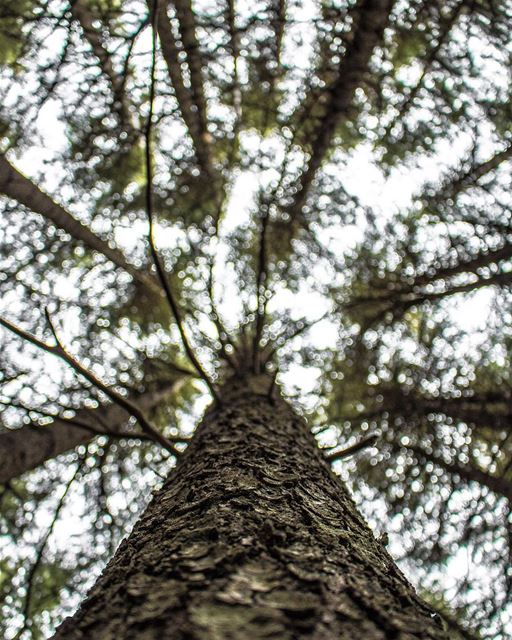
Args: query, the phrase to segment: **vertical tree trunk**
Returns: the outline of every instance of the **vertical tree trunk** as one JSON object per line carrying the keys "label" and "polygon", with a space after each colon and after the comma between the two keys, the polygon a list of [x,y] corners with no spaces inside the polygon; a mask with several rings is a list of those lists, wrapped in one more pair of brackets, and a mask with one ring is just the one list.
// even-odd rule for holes
{"label": "vertical tree trunk", "polygon": [[270,400],[258,380],[230,382],[222,393],[222,406],[209,410],[181,461],[155,496],[129,537],[122,544],[77,613],[62,624],[54,639],[168,639],[179,640],[331,639],[402,640],[447,638],[439,621],[418,598],[385,549],[372,534],[339,479],[331,472],[305,422],[282,399]]}

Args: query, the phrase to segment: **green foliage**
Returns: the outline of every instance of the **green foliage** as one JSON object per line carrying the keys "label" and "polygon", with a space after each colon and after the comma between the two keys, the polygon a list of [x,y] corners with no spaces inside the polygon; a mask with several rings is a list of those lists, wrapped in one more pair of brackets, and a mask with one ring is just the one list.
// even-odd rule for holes
{"label": "green foliage", "polygon": [[243,125],[245,129],[254,130],[264,136],[271,134],[276,128],[278,124],[278,113],[277,109],[281,101],[282,96],[280,91],[274,87],[275,83],[275,79],[263,80],[258,77],[242,92]]}
{"label": "green foliage", "polygon": [[20,60],[24,51],[24,33],[26,30],[26,21],[32,18],[37,7],[35,0],[6,0],[0,10],[0,67],[5,66],[9,67],[15,71],[23,69]]}
{"label": "green foliage", "polygon": [[31,597],[29,614],[33,619],[45,612],[50,612],[59,605],[61,597],[61,591],[68,583],[73,571],[65,568],[57,563],[42,562],[34,576],[32,597]]}
{"label": "green foliage", "polygon": [[418,60],[421,60],[425,55],[428,49],[430,37],[425,31],[421,32],[417,31],[409,31],[398,40],[396,47],[392,53],[391,59],[395,73],[399,71],[401,67],[409,66]]}

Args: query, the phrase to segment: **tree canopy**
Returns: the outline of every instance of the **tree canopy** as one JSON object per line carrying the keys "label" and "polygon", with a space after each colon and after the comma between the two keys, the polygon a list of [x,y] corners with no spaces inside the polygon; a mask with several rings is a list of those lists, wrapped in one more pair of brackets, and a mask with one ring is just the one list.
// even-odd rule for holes
{"label": "tree canopy", "polygon": [[[512,622],[512,309],[511,108],[512,4],[506,0],[218,0],[4,0],[0,9],[0,258],[2,409],[0,426],[1,492],[0,627],[9,639],[41,638],[75,606],[184,448],[204,407],[216,398],[217,384],[243,361],[255,372],[272,371],[285,394],[306,417],[333,466],[351,486],[356,501],[422,594],[462,637],[504,640]],[[342,451],[376,433],[371,446],[348,458]]]}

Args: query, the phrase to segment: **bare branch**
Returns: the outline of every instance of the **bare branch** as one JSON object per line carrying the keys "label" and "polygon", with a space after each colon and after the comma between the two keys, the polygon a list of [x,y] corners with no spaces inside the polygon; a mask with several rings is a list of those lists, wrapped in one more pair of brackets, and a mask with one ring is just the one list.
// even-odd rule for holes
{"label": "bare branch", "polygon": [[338,450],[333,451],[326,454],[325,458],[330,462],[334,462],[343,458],[345,458],[354,454],[365,448],[373,447],[379,439],[380,435],[376,433],[374,433],[362,439],[355,444],[344,449]]}
{"label": "bare branch", "polygon": [[219,397],[212,382],[195,355],[185,331],[179,307],[169,284],[165,270],[154,242],[154,225],[152,188],[153,180],[151,149],[151,141],[153,108],[155,93],[156,42],[156,26],[159,14],[158,7],[158,0],[154,0],[152,7],[151,21],[152,27],[152,54],[149,101],[149,111],[145,131],[145,155],[146,177],[146,209],[149,225],[149,231],[148,238],[151,252],[158,276],[173,316],[176,322],[184,348],[190,361],[200,377],[205,381],[215,401],[219,403]]}
{"label": "bare branch", "polygon": [[179,453],[167,438],[166,438],[151,424],[138,406],[131,401],[103,383],[91,372],[82,365],[64,349],[58,337],[53,324],[46,310],[47,317],[49,321],[51,329],[56,341],[56,345],[49,345],[17,326],[10,322],[4,318],[0,317],[0,324],[26,341],[63,360],[82,376],[91,384],[102,392],[114,402],[122,407],[131,415],[136,418],[143,431],[150,436],[168,451],[175,455],[179,455]]}

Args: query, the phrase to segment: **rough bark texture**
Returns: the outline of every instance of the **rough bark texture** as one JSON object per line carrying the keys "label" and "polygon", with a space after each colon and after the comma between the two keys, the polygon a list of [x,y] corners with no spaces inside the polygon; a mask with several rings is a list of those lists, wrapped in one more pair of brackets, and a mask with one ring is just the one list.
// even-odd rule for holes
{"label": "rough bark texture", "polygon": [[375,539],[340,480],[331,471],[304,421],[282,400],[272,402],[261,390],[238,381],[223,391],[223,405],[208,412],[183,458],[156,495],[130,536],[123,543],[75,616],[65,621],[53,638],[70,640],[87,639],[103,640],[171,638],[175,640],[335,639],[402,640],[447,638],[439,622],[416,595],[381,543]]}
{"label": "rough bark texture", "polygon": [[[0,483],[7,482],[38,466],[48,460],[88,442],[97,435],[90,430],[75,425],[65,420],[55,419],[50,425],[42,426],[33,422],[18,429],[0,433]],[[109,404],[93,410],[83,409],[79,410],[74,417],[75,421],[89,425],[94,429],[101,431],[107,430],[117,432],[125,425],[129,417],[126,411],[118,405]],[[135,400],[142,410],[148,410],[153,408],[172,392],[173,385],[168,384],[166,388],[140,395]]]}

